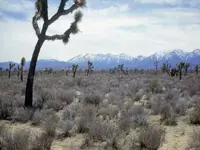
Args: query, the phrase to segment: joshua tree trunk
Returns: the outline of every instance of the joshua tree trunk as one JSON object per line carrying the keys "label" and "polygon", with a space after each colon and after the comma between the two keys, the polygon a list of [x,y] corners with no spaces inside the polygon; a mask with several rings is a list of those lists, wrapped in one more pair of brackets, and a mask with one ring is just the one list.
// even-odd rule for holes
{"label": "joshua tree trunk", "polygon": [[32,105],[33,99],[32,101],[33,93],[33,88],[34,78],[36,66],[37,61],[40,50],[45,40],[45,37],[43,36],[41,36],[38,40],[33,53],[29,69],[27,80],[26,89],[25,102],[25,106],[28,107],[32,107]]}
{"label": "joshua tree trunk", "polygon": [[9,69],[9,73],[8,78],[12,77],[11,76],[11,69]]}
{"label": "joshua tree trunk", "polygon": [[23,82],[23,66],[21,66],[21,82]]}
{"label": "joshua tree trunk", "polygon": [[181,81],[182,77],[182,70],[180,70],[179,73],[179,78]]}

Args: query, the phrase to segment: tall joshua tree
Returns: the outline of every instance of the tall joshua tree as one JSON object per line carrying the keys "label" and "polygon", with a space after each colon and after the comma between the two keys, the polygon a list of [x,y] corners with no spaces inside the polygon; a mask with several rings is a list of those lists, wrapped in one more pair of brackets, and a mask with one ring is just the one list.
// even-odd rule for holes
{"label": "tall joshua tree", "polygon": [[179,76],[180,81],[182,78],[182,69],[184,68],[185,64],[184,62],[180,62],[178,66]]}
{"label": "tall joshua tree", "polygon": [[155,59],[154,64],[156,71],[156,75],[158,72],[158,66],[159,62],[160,61],[156,60]]}
{"label": "tall joshua tree", "polygon": [[23,57],[22,56],[21,63],[21,69],[20,67],[21,71],[21,76],[20,76],[22,83],[23,81],[23,72],[26,59]]}
{"label": "tall joshua tree", "polygon": [[11,72],[12,68],[16,65],[13,63],[9,63],[9,73],[8,77],[10,78],[11,76]]}
{"label": "tall joshua tree", "polygon": [[78,64],[73,64],[72,69],[73,73],[73,77],[74,79],[78,68]]}
{"label": "tall joshua tree", "polygon": [[[36,34],[38,38],[31,60],[27,79],[26,89],[25,100],[25,104],[23,104],[27,107],[32,107],[33,90],[33,86],[35,71],[37,61],[40,50],[43,44],[46,40],[51,41],[58,40],[62,40],[64,44],[67,44],[69,40],[71,34],[75,34],[79,32],[79,30],[77,26],[78,22],[80,22],[82,18],[82,13],[79,11],[75,13],[74,20],[71,24],[71,26],[62,34],[61,35],[57,34],[53,35],[46,35],[47,30],[50,25],[51,25],[58,19],[62,16],[67,15],[73,12],[80,7],[84,7],[86,3],[86,0],[74,0],[74,4],[69,8],[65,10],[65,6],[68,1],[69,0],[60,0],[60,3],[57,12],[50,18],[49,19],[48,12],[48,0],[37,0],[35,4],[36,8],[36,12],[32,19],[32,24]],[[39,20],[42,19],[43,21],[43,25],[41,31],[37,21]]]}

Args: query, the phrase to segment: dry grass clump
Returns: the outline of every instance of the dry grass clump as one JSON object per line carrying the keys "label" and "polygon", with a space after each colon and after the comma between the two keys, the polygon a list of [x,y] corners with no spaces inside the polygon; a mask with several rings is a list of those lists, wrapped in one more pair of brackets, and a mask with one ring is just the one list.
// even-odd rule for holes
{"label": "dry grass clump", "polygon": [[191,125],[192,124],[200,124],[200,98],[197,98],[194,103],[195,104],[193,109],[192,110],[189,115]]}

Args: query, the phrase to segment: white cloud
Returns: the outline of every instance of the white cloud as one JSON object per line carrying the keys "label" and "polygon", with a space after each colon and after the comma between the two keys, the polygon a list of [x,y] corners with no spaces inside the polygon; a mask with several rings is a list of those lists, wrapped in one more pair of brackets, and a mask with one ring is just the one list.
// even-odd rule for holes
{"label": "white cloud", "polygon": [[[132,55],[148,55],[155,52],[167,50],[175,48],[181,48],[187,50],[192,50],[196,48],[200,48],[199,38],[200,32],[200,11],[195,9],[183,8],[158,9],[147,12],[138,13],[134,11],[130,13],[129,9],[129,5],[125,4],[126,5],[118,5],[99,10],[88,8],[84,9],[83,21],[79,25],[81,32],[76,35],[72,35],[68,44],[64,45],[61,41],[49,42],[45,42],[40,54],[40,58],[53,58],[62,60],[66,60],[76,55],[84,53],[126,53]],[[7,21],[0,21],[0,27],[1,31],[0,40],[1,47],[0,52],[0,61],[13,60],[18,61],[23,56],[30,60],[37,39],[33,30],[30,19],[23,21],[7,18]],[[72,15],[62,17],[54,24],[49,29],[48,34],[63,33],[69,26],[74,17]],[[51,5],[51,14],[56,11],[56,7]]]}

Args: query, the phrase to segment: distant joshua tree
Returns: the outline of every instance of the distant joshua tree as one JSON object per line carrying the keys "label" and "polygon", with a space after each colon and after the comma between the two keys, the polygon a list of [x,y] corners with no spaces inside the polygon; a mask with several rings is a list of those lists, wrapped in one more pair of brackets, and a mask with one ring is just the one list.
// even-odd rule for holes
{"label": "distant joshua tree", "polygon": [[26,60],[24,57],[22,57],[21,62],[21,74],[20,79],[21,77],[21,82],[23,82],[23,76],[24,68]]}
{"label": "distant joshua tree", "polygon": [[92,74],[93,69],[94,67],[92,62],[90,61],[88,61],[88,67],[87,72],[87,76]]}
{"label": "distant joshua tree", "polygon": [[[48,0],[36,0],[35,4],[36,8],[36,12],[32,19],[32,24],[36,34],[38,38],[38,40],[33,53],[30,64],[27,80],[26,88],[25,101],[24,105],[27,107],[32,107],[33,97],[33,87],[36,65],[40,51],[41,48],[43,44],[46,40],[51,41],[58,40],[62,40],[64,44],[68,43],[71,34],[75,34],[79,32],[78,26],[77,25],[81,20],[83,15],[80,11],[76,12],[74,18],[74,22],[72,22],[70,27],[63,34],[59,35],[57,34],[50,36],[46,34],[48,27],[51,25],[58,19],[62,16],[67,15],[73,12],[77,9],[81,7],[84,7],[86,3],[86,0],[74,0],[74,4],[69,8],[65,10],[66,3],[69,0],[60,0],[60,4],[57,12],[50,18],[49,19],[48,12]],[[41,31],[38,24],[38,20],[41,20],[39,19],[43,19],[44,22]]]}
{"label": "distant joshua tree", "polygon": [[12,77],[11,76],[11,72],[12,68],[16,65],[13,63],[9,63],[9,73],[8,78]]}
{"label": "distant joshua tree", "polygon": [[190,64],[189,63],[185,63],[184,67],[185,71],[185,75],[184,73],[185,77],[188,73],[188,69],[190,66]]}
{"label": "distant joshua tree", "polygon": [[195,71],[198,76],[199,69],[199,65],[196,65],[195,67]]}
{"label": "distant joshua tree", "polygon": [[74,79],[78,68],[78,64],[73,64],[72,69],[73,73],[73,77]]}
{"label": "distant joshua tree", "polygon": [[180,62],[178,66],[179,76],[180,81],[182,78],[182,70],[185,66],[185,63],[184,62]]}
{"label": "distant joshua tree", "polygon": [[156,75],[158,72],[158,68],[159,62],[160,61],[156,60],[155,59],[154,64],[156,71]]}

